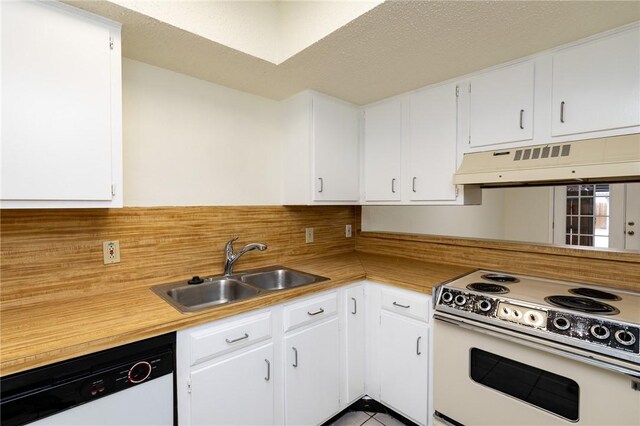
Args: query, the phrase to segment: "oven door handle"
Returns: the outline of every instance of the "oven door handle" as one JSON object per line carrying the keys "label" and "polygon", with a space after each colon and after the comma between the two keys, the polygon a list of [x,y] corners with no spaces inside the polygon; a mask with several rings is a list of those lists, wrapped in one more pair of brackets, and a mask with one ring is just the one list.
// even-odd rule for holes
{"label": "oven door handle", "polygon": [[436,314],[434,317],[435,320],[454,325],[473,331],[484,333],[499,338],[512,341],[513,337],[520,338],[523,342],[516,342],[522,344],[557,355],[570,359],[581,362],[612,371],[630,376],[636,380],[640,379],[640,371],[635,370],[582,355],[570,352],[557,348],[545,345],[535,341],[525,335],[518,334],[514,336],[507,332],[498,332],[491,329],[461,321],[441,317]]}

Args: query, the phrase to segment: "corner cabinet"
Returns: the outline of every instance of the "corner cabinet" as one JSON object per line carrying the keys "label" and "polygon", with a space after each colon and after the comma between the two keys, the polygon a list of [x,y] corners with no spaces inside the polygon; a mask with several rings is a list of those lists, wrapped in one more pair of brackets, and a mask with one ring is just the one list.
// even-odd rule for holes
{"label": "corner cabinet", "polygon": [[553,68],[552,135],[559,136],[630,127],[640,125],[640,28],[636,27],[613,35],[559,51],[552,56]]}
{"label": "corner cabinet", "polygon": [[340,100],[310,91],[305,91],[283,102],[283,118],[284,138],[283,161],[284,178],[283,205],[328,204],[357,204],[360,195],[359,176],[359,144],[358,111],[356,107]]}
{"label": "corner cabinet", "polygon": [[36,2],[18,1],[0,3],[2,35],[2,101],[1,180],[0,207],[7,208],[94,207],[122,207],[121,74],[120,25],[58,2]]}
{"label": "corner cabinet", "polygon": [[413,92],[404,96],[383,101],[364,108],[364,137],[363,146],[364,192],[362,204],[397,205],[430,205],[479,204],[481,200],[480,188],[469,186],[462,191],[453,182],[453,177],[461,158],[459,122],[458,84],[450,83]]}

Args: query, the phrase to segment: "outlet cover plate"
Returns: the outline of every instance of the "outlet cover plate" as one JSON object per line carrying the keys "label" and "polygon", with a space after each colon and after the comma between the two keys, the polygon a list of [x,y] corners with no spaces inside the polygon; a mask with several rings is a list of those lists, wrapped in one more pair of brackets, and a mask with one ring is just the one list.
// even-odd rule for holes
{"label": "outlet cover plate", "polygon": [[109,241],[103,242],[103,256],[104,264],[111,264],[120,262],[120,256],[119,241],[115,240],[116,241]]}
{"label": "outlet cover plate", "polygon": [[310,227],[306,228],[305,229],[305,242],[308,243],[313,243],[314,241],[314,228]]}

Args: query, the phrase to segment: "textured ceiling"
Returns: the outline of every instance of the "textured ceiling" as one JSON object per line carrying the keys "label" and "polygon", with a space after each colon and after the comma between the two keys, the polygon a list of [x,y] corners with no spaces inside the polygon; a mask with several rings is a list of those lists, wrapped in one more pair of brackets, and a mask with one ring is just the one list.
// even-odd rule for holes
{"label": "textured ceiling", "polygon": [[521,57],[629,23],[640,20],[640,2],[634,1],[469,1],[396,1],[383,3],[282,63],[277,65],[243,53],[146,16],[105,1],[64,0],[71,4],[123,23],[123,55],[127,57],[233,88],[275,99],[284,99],[302,90],[313,89],[361,105]]}

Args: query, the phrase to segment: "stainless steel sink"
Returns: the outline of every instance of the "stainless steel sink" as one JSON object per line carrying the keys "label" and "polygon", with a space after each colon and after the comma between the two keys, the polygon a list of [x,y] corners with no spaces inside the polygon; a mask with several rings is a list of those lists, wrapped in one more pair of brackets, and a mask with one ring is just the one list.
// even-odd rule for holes
{"label": "stainless steel sink", "polygon": [[186,284],[184,282],[153,287],[153,291],[182,312],[193,312],[221,305],[224,305],[256,296],[260,293],[259,289],[247,285],[234,279],[218,278],[208,278],[203,283],[194,285]]}
{"label": "stainless steel sink", "polygon": [[247,273],[240,276],[240,280],[255,287],[268,291],[286,289],[314,283],[326,280],[326,278],[308,274],[285,268],[278,268],[280,269],[268,270],[259,272]]}
{"label": "stainless steel sink", "polygon": [[181,312],[185,313],[198,311],[232,303],[258,296],[264,293],[307,285],[328,280],[328,278],[302,272],[279,266],[275,266],[238,273],[230,276],[207,277],[199,283],[191,284],[180,282],[151,287],[154,292]]}

